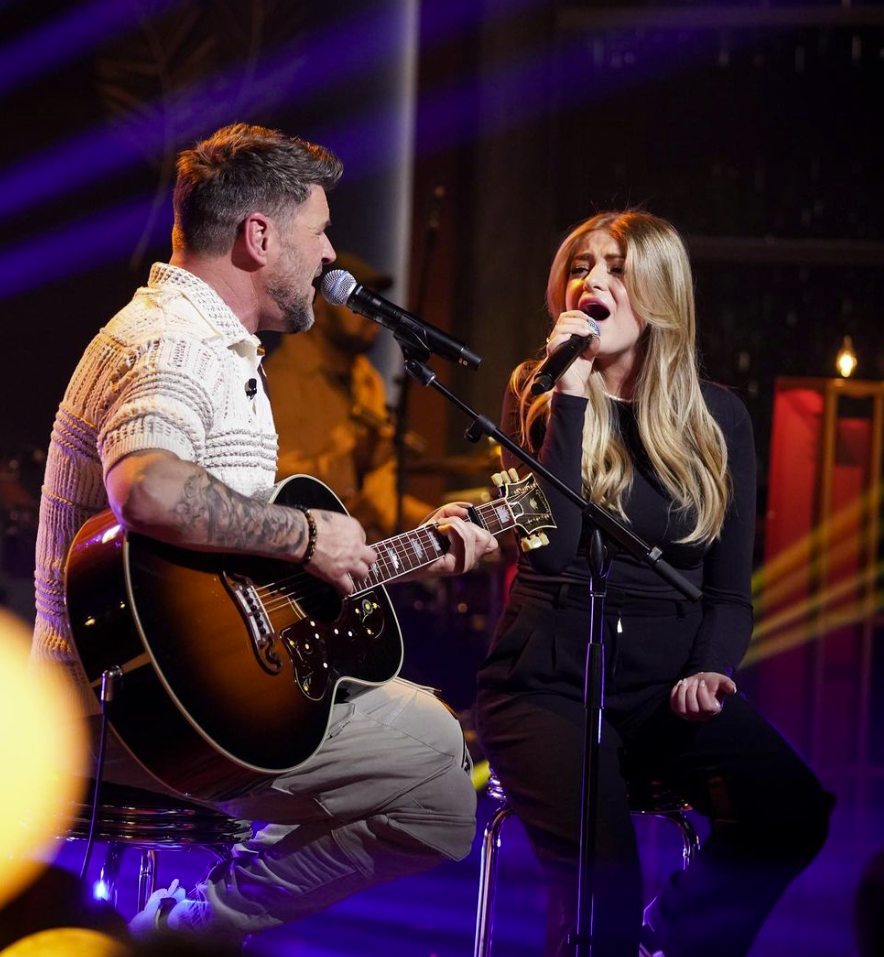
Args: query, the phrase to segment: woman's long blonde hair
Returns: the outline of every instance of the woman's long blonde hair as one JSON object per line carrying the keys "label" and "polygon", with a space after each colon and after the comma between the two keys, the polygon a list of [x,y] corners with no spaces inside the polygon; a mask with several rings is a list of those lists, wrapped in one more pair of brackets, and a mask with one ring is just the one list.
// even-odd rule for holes
{"label": "woman's long blonde hair", "polygon": [[[550,269],[547,291],[547,307],[553,324],[565,307],[565,292],[572,260],[585,248],[586,237],[594,231],[606,231],[619,245],[625,258],[623,279],[634,314],[645,325],[640,346],[642,353],[634,393],[640,437],[654,470],[678,508],[695,517],[695,526],[682,542],[710,542],[720,533],[730,494],[725,441],[701,394],[695,349],[695,313],[692,279],[686,248],[670,223],[642,211],[601,212],[575,227],[559,247]],[[633,481],[633,467],[616,426],[612,404],[606,397],[602,370],[595,364],[587,386],[588,405],[583,438],[583,482],[596,504],[613,509],[624,517],[623,500]],[[509,385],[519,397],[521,440],[536,450],[548,417],[551,392],[534,398],[530,393],[531,375],[539,360],[528,360],[514,370]]]}

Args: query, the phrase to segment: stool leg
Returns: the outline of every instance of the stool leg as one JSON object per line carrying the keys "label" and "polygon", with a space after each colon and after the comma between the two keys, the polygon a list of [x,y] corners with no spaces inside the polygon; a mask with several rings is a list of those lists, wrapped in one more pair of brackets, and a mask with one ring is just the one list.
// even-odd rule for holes
{"label": "stool leg", "polygon": [[119,873],[121,861],[125,850],[125,845],[112,843],[107,846],[104,862],[99,875],[99,880],[105,899],[115,908],[117,904],[117,880]]}
{"label": "stool leg", "polygon": [[661,816],[679,828],[682,836],[683,846],[683,858],[682,869],[686,870],[700,850],[700,840],[695,828],[685,814],[678,812],[660,814]]}
{"label": "stool leg", "polygon": [[496,890],[498,861],[500,844],[500,832],[504,823],[513,812],[512,808],[505,805],[498,809],[485,829],[481,862],[474,953],[474,957],[490,957],[492,938],[495,894]]}
{"label": "stool leg", "polygon": [[155,848],[142,848],[141,851],[138,881],[137,906],[137,912],[143,911],[149,897],[154,891],[156,886],[157,864],[157,852]]}

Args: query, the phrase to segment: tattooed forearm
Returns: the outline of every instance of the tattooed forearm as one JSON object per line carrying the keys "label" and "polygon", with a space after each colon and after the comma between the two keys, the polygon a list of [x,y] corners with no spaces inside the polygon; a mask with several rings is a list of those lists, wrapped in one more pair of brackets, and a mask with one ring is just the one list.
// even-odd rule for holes
{"label": "tattooed forearm", "polygon": [[304,515],[296,510],[251,499],[236,492],[199,468],[186,477],[171,509],[171,519],[179,536],[192,545],[213,549],[248,552],[257,554],[293,556],[300,553],[306,545],[308,530]]}

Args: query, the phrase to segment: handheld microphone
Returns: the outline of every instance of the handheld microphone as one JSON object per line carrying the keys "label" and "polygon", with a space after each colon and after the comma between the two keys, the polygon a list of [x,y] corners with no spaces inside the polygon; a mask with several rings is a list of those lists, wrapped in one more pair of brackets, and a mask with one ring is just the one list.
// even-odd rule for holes
{"label": "handheld microphone", "polygon": [[483,360],[463,343],[441,330],[383,298],[377,293],[359,284],[351,273],[341,269],[328,271],[321,280],[321,292],[326,301],[335,306],[345,305],[353,311],[416,343],[429,354],[433,353],[472,369],[477,369]]}
{"label": "handheld microphone", "polygon": [[532,380],[531,391],[532,395],[539,395],[552,389],[564,374],[588,346],[593,338],[599,338],[599,329],[595,322],[590,319],[593,331],[584,336],[573,334],[550,353],[537,368]]}

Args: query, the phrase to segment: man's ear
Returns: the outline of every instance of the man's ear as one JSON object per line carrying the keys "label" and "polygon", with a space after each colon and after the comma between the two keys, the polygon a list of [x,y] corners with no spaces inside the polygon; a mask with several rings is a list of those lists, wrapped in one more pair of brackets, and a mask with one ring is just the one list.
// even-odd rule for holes
{"label": "man's ear", "polygon": [[263,213],[255,212],[249,214],[243,222],[240,236],[243,252],[248,260],[258,266],[263,266],[267,264],[269,253],[271,233],[274,227],[270,220]]}

